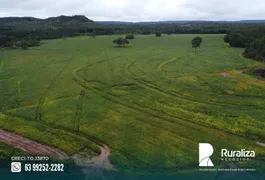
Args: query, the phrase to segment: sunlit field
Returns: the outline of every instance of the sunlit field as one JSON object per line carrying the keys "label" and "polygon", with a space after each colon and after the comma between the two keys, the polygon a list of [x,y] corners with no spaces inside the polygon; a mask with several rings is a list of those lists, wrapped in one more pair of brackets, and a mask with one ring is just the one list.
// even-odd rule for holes
{"label": "sunlit field", "polygon": [[[264,147],[259,146],[255,142],[265,142],[264,130],[265,126],[265,82],[242,72],[262,65],[256,61],[246,59],[242,57],[243,49],[230,47],[222,41],[223,35],[200,35],[203,39],[202,46],[195,51],[191,46],[191,40],[197,35],[164,35],[158,38],[154,35],[138,36],[132,40],[127,48],[115,48],[112,41],[120,36],[113,36],[81,37],[43,41],[41,46],[27,50],[0,50],[0,127],[24,136],[58,148],[70,155],[82,152],[90,154],[100,152],[97,145],[104,144],[108,145],[111,151],[111,162],[119,169],[159,171],[185,169],[198,166],[198,144],[204,142],[213,144],[216,152],[223,148],[234,150],[242,148],[256,150],[256,159],[262,159],[265,155]],[[220,162],[220,157],[217,152],[212,159],[216,162]]]}

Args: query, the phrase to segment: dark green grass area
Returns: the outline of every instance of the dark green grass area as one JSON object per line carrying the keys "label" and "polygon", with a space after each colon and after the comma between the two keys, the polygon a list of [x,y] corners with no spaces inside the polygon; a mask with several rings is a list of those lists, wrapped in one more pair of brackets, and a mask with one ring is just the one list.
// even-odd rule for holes
{"label": "dark green grass area", "polygon": [[215,152],[213,159],[214,163],[222,165],[219,153],[222,148],[234,150],[243,148],[256,151],[258,159],[264,159],[264,148],[256,144],[257,140],[264,143],[265,139],[265,100],[265,83],[261,80],[240,72],[244,69],[262,66],[262,64],[242,57],[243,49],[229,47],[222,42],[223,35],[201,35],[203,39],[202,47],[195,52],[191,47],[191,41],[195,35],[178,35],[158,37],[151,36],[139,36],[131,42],[129,48],[114,48],[112,42],[117,36],[99,36],[95,38],[83,37],[45,41],[42,46],[25,51],[16,50],[12,51],[0,51],[0,105],[2,114],[0,118],[0,127],[4,128],[61,149],[70,154],[86,151],[98,152],[97,144],[105,143],[111,148],[111,162],[118,168],[134,171],[171,172],[198,167],[198,144],[205,142],[213,144]]}
{"label": "dark green grass area", "polygon": [[2,142],[0,142],[0,167],[3,168],[3,165],[10,161],[10,158],[13,156],[23,156],[27,155],[26,153],[17,148],[15,148]]}

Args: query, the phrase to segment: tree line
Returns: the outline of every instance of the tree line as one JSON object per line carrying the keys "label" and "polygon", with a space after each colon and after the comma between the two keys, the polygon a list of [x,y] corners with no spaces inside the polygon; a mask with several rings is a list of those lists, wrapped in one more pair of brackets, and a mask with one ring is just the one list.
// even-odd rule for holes
{"label": "tree line", "polygon": [[127,34],[140,34],[144,35],[155,34],[159,37],[162,34],[178,34],[187,33],[194,34],[201,33],[205,34],[220,33],[226,33],[231,25],[229,24],[222,24],[207,22],[193,22],[173,23],[127,23],[115,24],[117,23],[105,24],[97,23],[83,16],[61,16],[57,17],[53,17],[45,19],[40,19],[29,17],[24,17],[20,18],[16,17],[4,18],[0,18],[0,47],[20,47],[25,48],[39,45],[40,40],[47,39],[53,39],[85,35],[93,37],[100,35]]}
{"label": "tree line", "polygon": [[23,49],[28,49],[28,47],[30,47],[39,46],[40,44],[40,39],[34,39],[26,37],[19,39],[21,38],[17,38],[13,36],[9,36],[4,35],[0,36],[0,48],[4,48],[6,47],[13,48],[17,48],[19,47]]}
{"label": "tree line", "polygon": [[[21,47],[25,49],[28,47],[37,46],[40,44],[40,40],[47,39],[53,39],[77,36],[83,36],[85,35],[93,37],[100,35],[127,34],[134,34],[147,35],[154,34],[159,38],[163,33],[168,35],[175,34],[228,34],[226,37],[226,42],[228,42],[235,47],[246,47],[255,39],[260,38],[260,34],[264,33],[264,31],[260,31],[258,27],[262,28],[265,26],[261,24],[249,24],[225,22],[182,22],[162,23],[164,22],[148,23],[107,23],[107,24],[95,22],[84,16],[60,16],[44,19],[40,19],[28,17],[18,18],[13,17],[9,18],[0,18],[0,47]],[[256,45],[261,42],[257,42],[246,52],[246,56],[253,56],[257,54],[254,50]],[[255,32],[249,32],[251,28]]]}

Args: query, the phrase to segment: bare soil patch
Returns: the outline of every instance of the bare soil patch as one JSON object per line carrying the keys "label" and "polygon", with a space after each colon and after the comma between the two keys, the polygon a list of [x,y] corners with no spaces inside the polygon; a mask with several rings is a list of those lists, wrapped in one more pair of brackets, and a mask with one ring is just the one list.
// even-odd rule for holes
{"label": "bare soil patch", "polygon": [[258,145],[265,147],[265,143],[257,142]]}
{"label": "bare soil patch", "polygon": [[92,157],[87,157],[87,155],[77,154],[71,157],[70,157],[65,153],[61,151],[58,149],[45,145],[38,143],[34,141],[12,133],[0,129],[0,142],[3,142],[15,147],[16,147],[28,153],[32,154],[36,154],[45,155],[58,159],[63,160],[71,158],[75,161],[76,164],[83,167],[85,173],[86,172],[90,173],[92,172],[102,170],[100,171],[107,170],[114,170],[114,166],[111,163],[109,158],[110,154],[110,150],[108,146],[106,145],[99,146],[101,153],[100,155]]}
{"label": "bare soil patch", "polygon": [[101,151],[101,154],[98,156],[97,156],[90,158],[83,156],[79,154],[75,155],[72,157],[76,163],[76,164],[81,166],[84,167],[84,171],[86,171],[86,168],[89,169],[89,173],[92,170],[97,170],[101,169],[108,170],[114,170],[114,166],[111,163],[109,159],[110,153],[110,149],[105,145],[101,146],[103,147],[99,147]]}
{"label": "bare soil patch", "polygon": [[220,74],[226,77],[228,76],[232,76],[232,74],[227,72],[221,72]]}
{"label": "bare soil patch", "polygon": [[18,148],[28,153],[35,154],[47,155],[48,156],[62,160],[70,158],[68,156],[68,155],[58,149],[45,145],[38,143],[34,141],[15,134],[13,133],[8,132],[1,129],[0,130],[0,141],[4,142],[10,145]]}

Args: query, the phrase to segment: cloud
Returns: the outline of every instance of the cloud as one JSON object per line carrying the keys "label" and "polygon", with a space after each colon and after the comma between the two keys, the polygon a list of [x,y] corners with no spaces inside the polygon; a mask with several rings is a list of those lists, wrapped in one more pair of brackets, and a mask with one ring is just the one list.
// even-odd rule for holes
{"label": "cloud", "polygon": [[189,0],[56,0],[58,1],[50,0],[0,0],[0,16],[32,16],[42,18],[61,15],[85,15],[89,18],[95,20],[110,20],[133,21],[144,21],[167,20],[181,20],[185,19],[190,20],[229,20],[252,19],[265,19],[265,2],[262,0],[255,0],[251,1],[247,0]]}

